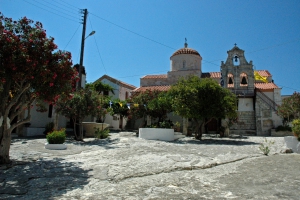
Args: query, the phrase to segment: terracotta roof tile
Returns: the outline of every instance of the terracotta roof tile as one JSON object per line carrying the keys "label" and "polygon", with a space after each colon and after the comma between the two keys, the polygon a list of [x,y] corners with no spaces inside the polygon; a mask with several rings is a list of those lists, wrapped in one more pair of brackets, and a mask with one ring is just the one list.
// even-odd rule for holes
{"label": "terracotta roof tile", "polygon": [[275,89],[279,88],[276,84],[272,83],[256,83],[254,84],[255,88],[257,88],[263,90],[271,89]]}
{"label": "terracotta roof tile", "polygon": [[200,56],[200,55],[196,50],[189,48],[182,48],[178,50],[173,53],[171,57],[176,56],[174,55],[187,54],[192,54]]}
{"label": "terracotta roof tile", "polygon": [[221,73],[219,72],[208,72],[206,73],[202,73],[201,78],[221,78]]}
{"label": "terracotta roof tile", "polygon": [[264,77],[268,77],[272,76],[269,72],[268,70],[254,70],[258,72],[258,74]]}
{"label": "terracotta roof tile", "polygon": [[165,78],[163,79],[167,78],[167,75],[165,74],[161,74],[159,75],[146,75],[143,77],[141,78],[144,79],[155,79],[159,78],[160,79]]}
{"label": "terracotta roof tile", "polygon": [[146,86],[137,88],[132,92],[143,92],[147,90],[151,90],[152,91],[156,90],[161,91],[167,91],[172,87],[169,85],[165,85],[163,86]]}

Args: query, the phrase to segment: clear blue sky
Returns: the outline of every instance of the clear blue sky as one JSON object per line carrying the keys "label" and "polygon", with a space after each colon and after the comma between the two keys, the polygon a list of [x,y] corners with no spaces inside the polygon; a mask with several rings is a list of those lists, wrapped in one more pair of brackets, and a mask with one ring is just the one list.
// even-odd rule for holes
{"label": "clear blue sky", "polygon": [[238,48],[244,49],[247,61],[252,60],[256,70],[268,70],[273,76],[274,81],[282,90],[282,95],[291,94],[295,91],[300,92],[300,0],[294,0],[211,0],[109,0],[14,0],[0,0],[0,10],[5,16],[18,19],[24,16],[33,20],[42,22],[47,31],[47,35],[54,37],[59,49],[70,51],[73,57],[73,64],[79,63],[82,29],[80,9],[87,8],[89,12],[86,32],[87,36],[94,29],[96,34],[86,39],[85,44],[84,64],[87,72],[87,81],[92,82],[105,74],[133,85],[138,86],[143,75],[152,74],[166,74],[170,69],[170,56],[178,49],[183,47],[185,37],[190,47],[198,51],[202,57],[203,72],[220,71],[220,62],[226,60],[228,51],[237,43]]}

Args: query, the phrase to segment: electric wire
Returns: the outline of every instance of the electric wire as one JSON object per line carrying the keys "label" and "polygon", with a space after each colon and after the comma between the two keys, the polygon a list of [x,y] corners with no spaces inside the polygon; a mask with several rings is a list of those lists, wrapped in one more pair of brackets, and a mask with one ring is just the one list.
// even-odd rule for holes
{"label": "electric wire", "polygon": [[77,9],[81,9],[77,7],[62,0],[59,1],[62,2]]}
{"label": "electric wire", "polygon": [[79,28],[81,25],[82,24],[79,24],[76,30],[69,41],[68,42],[64,49],[66,49],[66,48],[69,44],[70,42],[73,38],[77,32]]}
{"label": "electric wire", "polygon": [[[53,10],[55,10],[68,16],[73,18],[75,17],[71,15],[61,11],[62,10],[59,10],[55,8],[50,8]],[[36,0],[32,0],[38,3],[47,7],[47,8],[52,7],[48,5]],[[76,17],[78,17],[77,15]]]}
{"label": "electric wire", "polygon": [[[98,53],[99,56],[105,72],[106,75],[107,73],[105,66],[103,62],[102,56],[101,56],[97,42],[95,35],[94,37],[93,37],[95,42]],[[90,17],[89,19],[90,25],[92,29],[93,30],[94,30],[91,22]]]}
{"label": "electric wire", "polygon": [[103,18],[92,13],[89,13],[92,15],[104,21],[106,21],[106,22],[118,27],[126,31],[138,36],[150,41],[151,41],[158,44],[174,50],[177,50],[174,48],[169,46],[157,41],[150,38],[142,35],[134,31],[132,31],[124,27],[110,21]]}
{"label": "electric wire", "polygon": [[64,18],[74,22],[78,23],[78,21],[76,21],[67,17],[61,15],[46,9],[37,5],[32,3],[25,0],[24,1],[26,2],[41,9],[56,15]]}
{"label": "electric wire", "polygon": [[[56,4],[54,4],[50,2],[46,1],[48,0],[42,0],[56,7],[57,8],[59,8],[68,12],[74,14],[78,15],[78,12],[72,12],[75,10],[73,8],[69,10],[65,8],[67,7],[66,6],[55,0],[51,0],[53,1],[57,3],[57,4]],[[59,4],[60,4],[64,6],[65,7],[63,7],[56,5]],[[78,10],[77,8],[76,10]],[[71,10],[73,11],[70,11]]]}

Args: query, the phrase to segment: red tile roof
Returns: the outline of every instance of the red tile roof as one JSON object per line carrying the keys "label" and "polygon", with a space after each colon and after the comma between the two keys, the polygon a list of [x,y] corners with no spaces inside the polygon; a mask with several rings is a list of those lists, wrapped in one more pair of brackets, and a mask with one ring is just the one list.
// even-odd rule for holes
{"label": "red tile roof", "polygon": [[146,75],[143,77],[141,78],[144,79],[158,79],[156,78],[162,79],[163,77],[163,79],[167,78],[167,75],[165,74],[161,74],[159,75]]}
{"label": "red tile roof", "polygon": [[172,87],[169,85],[165,85],[163,86],[146,86],[137,88],[134,90],[132,91],[135,92],[143,92],[147,90],[151,90],[152,91],[156,90],[161,91],[167,91]]}
{"label": "red tile roof", "polygon": [[221,73],[219,72],[208,72],[206,73],[202,73],[201,78],[221,78]]}
{"label": "red tile roof", "polygon": [[254,70],[258,72],[258,74],[264,77],[268,77],[272,76],[269,72],[268,70]]}
{"label": "red tile roof", "polygon": [[271,89],[275,89],[279,88],[276,84],[272,83],[256,83],[254,84],[255,88],[257,88],[263,90]]}
{"label": "red tile roof", "polygon": [[180,49],[176,51],[175,51],[171,57],[176,56],[174,55],[187,54],[192,54],[200,56],[200,55],[196,50],[189,48],[182,48]]}

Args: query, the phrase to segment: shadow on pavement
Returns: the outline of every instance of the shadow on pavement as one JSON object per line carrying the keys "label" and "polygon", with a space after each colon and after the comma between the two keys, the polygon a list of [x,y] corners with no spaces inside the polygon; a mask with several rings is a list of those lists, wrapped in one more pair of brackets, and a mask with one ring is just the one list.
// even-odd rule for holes
{"label": "shadow on pavement", "polygon": [[66,192],[82,188],[88,183],[88,172],[91,170],[84,170],[76,165],[76,163],[68,162],[64,162],[64,159],[42,160],[42,159],[35,162],[29,161],[16,161],[12,160],[12,164],[6,169],[0,169],[0,199],[51,199],[62,196]]}

